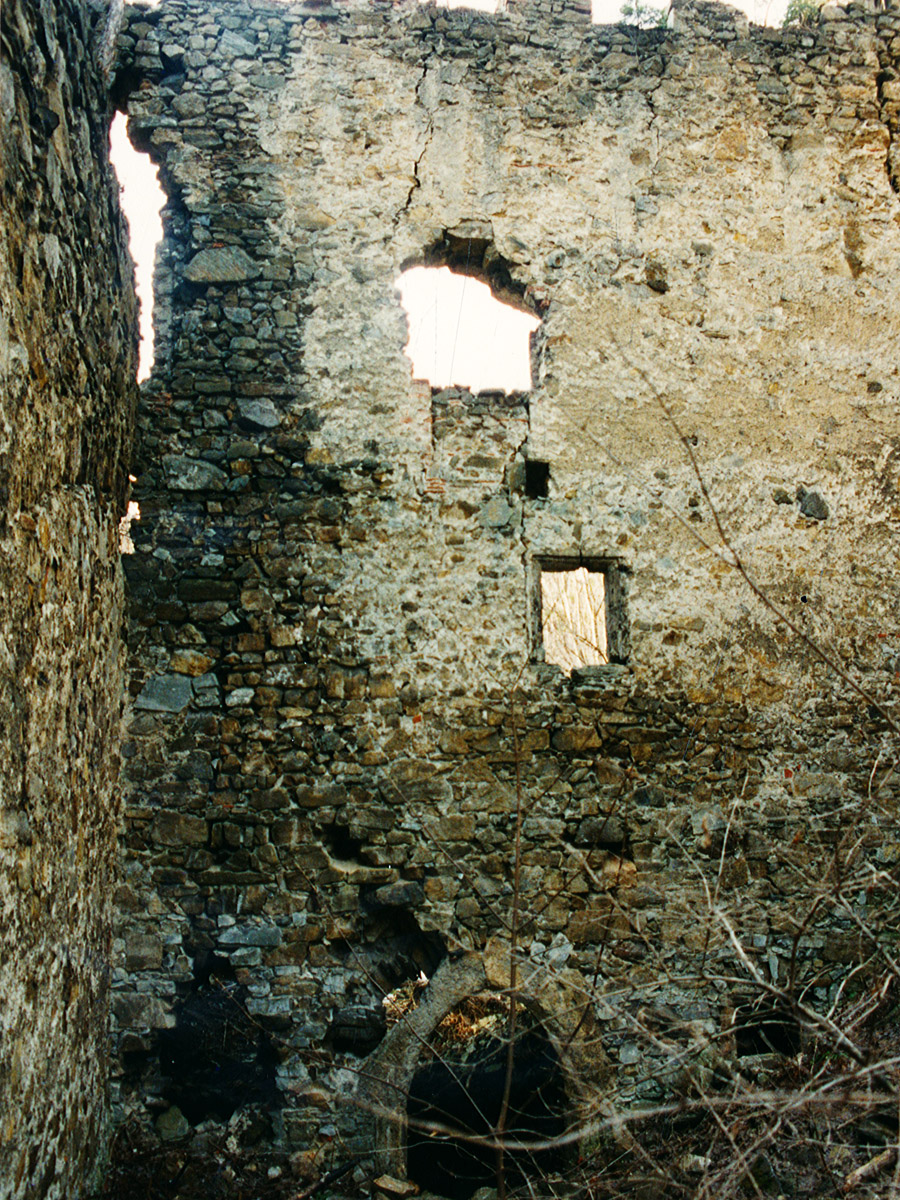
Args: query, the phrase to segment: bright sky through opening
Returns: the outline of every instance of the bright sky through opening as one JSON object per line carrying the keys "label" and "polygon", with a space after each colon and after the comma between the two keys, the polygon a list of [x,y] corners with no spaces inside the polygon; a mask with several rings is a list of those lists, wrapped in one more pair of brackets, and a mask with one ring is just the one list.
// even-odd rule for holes
{"label": "bright sky through opening", "polygon": [[453,273],[447,268],[416,267],[405,272],[397,282],[409,319],[410,338],[405,351],[413,362],[413,377],[426,379],[435,387],[461,385],[474,391],[495,389],[511,391],[529,390],[532,385],[530,365],[529,334],[540,325],[539,319],[495,299],[487,285],[471,277]]}
{"label": "bright sky through opening", "polygon": [[133,148],[127,136],[125,115],[117,112],[110,129],[110,158],[118,177],[121,189],[121,205],[129,224],[132,256],[135,260],[137,293],[141,303],[140,322],[140,361],[137,380],[144,380],[150,373],[153,357],[153,273],[156,247],[162,237],[161,209],[166,199],[158,181],[158,174],[148,155],[140,153]]}
{"label": "bright sky through opening", "polygon": [[[732,6],[744,11],[752,22],[759,24],[780,25],[783,19],[788,0],[730,0]],[[592,19],[594,23],[613,24],[622,20],[621,11],[623,0],[592,0]],[[460,0],[444,0],[445,6],[453,8],[464,7],[491,12],[496,11],[499,0],[468,0],[464,3]],[[668,0],[648,0],[655,7],[668,9]]]}
{"label": "bright sky through opening", "polygon": [[[744,11],[752,22],[762,25],[780,25],[783,20],[788,0],[731,0],[732,6]],[[621,7],[624,0],[592,0],[592,19],[594,23],[612,24],[621,21]],[[452,8],[466,7],[482,11],[497,11],[499,0],[447,0],[441,0],[444,6]],[[156,7],[160,0],[143,0],[145,7]],[[668,8],[667,0],[658,0],[655,6],[662,8]]]}

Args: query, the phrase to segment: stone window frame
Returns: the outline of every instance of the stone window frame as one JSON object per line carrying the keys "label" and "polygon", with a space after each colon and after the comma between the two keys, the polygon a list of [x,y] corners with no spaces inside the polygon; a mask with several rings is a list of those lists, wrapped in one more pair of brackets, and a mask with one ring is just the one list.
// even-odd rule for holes
{"label": "stone window frame", "polygon": [[591,671],[603,671],[612,666],[628,664],[630,655],[630,632],[627,613],[627,577],[630,571],[623,560],[611,556],[582,554],[551,554],[542,553],[532,557],[529,593],[529,618],[531,630],[533,662],[544,663],[543,625],[541,575],[543,571],[561,572],[582,569],[603,574],[608,663],[584,668]]}

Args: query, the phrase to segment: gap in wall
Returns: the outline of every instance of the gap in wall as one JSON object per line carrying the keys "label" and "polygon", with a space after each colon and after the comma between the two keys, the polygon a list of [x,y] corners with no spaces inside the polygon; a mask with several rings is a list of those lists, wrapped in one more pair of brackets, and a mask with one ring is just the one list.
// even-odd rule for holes
{"label": "gap in wall", "polygon": [[149,156],[138,151],[132,146],[126,131],[127,119],[123,113],[116,113],[110,128],[110,159],[119,180],[121,207],[128,221],[131,253],[135,263],[136,288],[140,303],[140,350],[138,381],[148,378],[153,366],[153,279],[156,251],[163,234],[161,214],[166,198],[158,179],[158,173]]}
{"label": "gap in wall", "polygon": [[529,335],[540,325],[540,320],[496,299],[487,285],[469,275],[458,274],[445,267],[418,267],[404,271],[396,282],[408,317],[409,337],[405,350],[413,365],[413,374],[439,388],[454,386],[466,387],[475,392],[488,390],[525,391],[532,387]]}

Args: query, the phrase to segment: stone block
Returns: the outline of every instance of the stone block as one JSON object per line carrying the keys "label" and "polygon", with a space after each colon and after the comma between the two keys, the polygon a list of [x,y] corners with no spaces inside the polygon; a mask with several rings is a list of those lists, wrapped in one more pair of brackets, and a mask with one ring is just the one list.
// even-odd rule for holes
{"label": "stone block", "polygon": [[574,726],[554,733],[551,740],[554,749],[567,753],[581,754],[598,749],[602,746],[602,741],[596,729],[592,726]]}
{"label": "stone block", "polygon": [[420,906],[424,901],[424,891],[422,885],[417,882],[400,881],[377,888],[372,896],[376,904],[388,907],[400,907],[411,908]]}
{"label": "stone block", "polygon": [[566,931],[568,939],[573,945],[595,944],[603,941],[609,937],[615,922],[612,904],[595,904],[571,915]]}
{"label": "stone block", "polygon": [[516,511],[503,497],[494,497],[483,507],[478,516],[479,523],[487,528],[501,528],[509,524]]}
{"label": "stone block", "polygon": [[173,653],[170,663],[171,670],[176,673],[196,677],[200,676],[207,672],[215,660],[212,656],[193,650],[181,650]]}
{"label": "stone block", "polygon": [[278,427],[281,422],[281,415],[271,400],[260,398],[239,398],[238,403],[239,415],[239,423],[242,428],[263,431],[267,431]]}
{"label": "stone block", "polygon": [[187,1137],[191,1131],[191,1126],[181,1111],[177,1106],[173,1106],[160,1115],[155,1122],[155,1126],[160,1138],[163,1142],[178,1141]]}
{"label": "stone block", "polygon": [[228,477],[220,468],[203,460],[181,455],[164,455],[162,459],[168,486],[175,490],[190,491],[199,491],[204,490],[221,491],[227,482]]}
{"label": "stone block", "polygon": [[476,818],[471,814],[451,814],[430,822],[428,828],[430,834],[439,843],[457,841],[466,841],[474,837],[476,830]]}
{"label": "stone block", "polygon": [[198,252],[184,269],[184,277],[194,283],[204,285],[242,282],[257,278],[260,273],[260,266],[252,260],[246,252],[239,247],[232,246],[206,248]]}
{"label": "stone block", "polygon": [[158,969],[162,966],[163,956],[163,945],[160,937],[157,933],[135,932],[125,936],[125,965],[130,970],[151,970]]}
{"label": "stone block", "polygon": [[188,814],[166,811],[158,813],[154,819],[150,835],[153,842],[159,845],[179,846],[206,845],[208,835],[207,822],[202,818]]}
{"label": "stone block", "polygon": [[223,947],[236,946],[247,946],[270,947],[280,945],[282,940],[282,932],[279,927],[270,925],[236,925],[228,929],[219,932],[217,939],[219,945]]}
{"label": "stone block", "polygon": [[193,697],[193,690],[190,679],[181,674],[168,674],[151,678],[141,690],[134,703],[135,709],[172,713],[181,712],[187,707]]}

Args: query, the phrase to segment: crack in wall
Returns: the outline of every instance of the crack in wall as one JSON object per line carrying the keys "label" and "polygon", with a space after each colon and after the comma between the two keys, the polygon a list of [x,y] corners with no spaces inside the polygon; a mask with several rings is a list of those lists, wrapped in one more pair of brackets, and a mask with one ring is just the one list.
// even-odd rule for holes
{"label": "crack in wall", "polygon": [[430,148],[434,134],[434,116],[425,103],[422,92],[434,55],[430,55],[426,60],[423,66],[421,75],[415,86],[415,104],[421,104],[427,114],[427,123],[424,144],[420,153],[413,163],[413,181],[409,189],[403,206],[397,213],[394,223],[395,228],[403,216],[408,213],[415,192],[421,188],[421,180],[419,172],[425,156]]}

